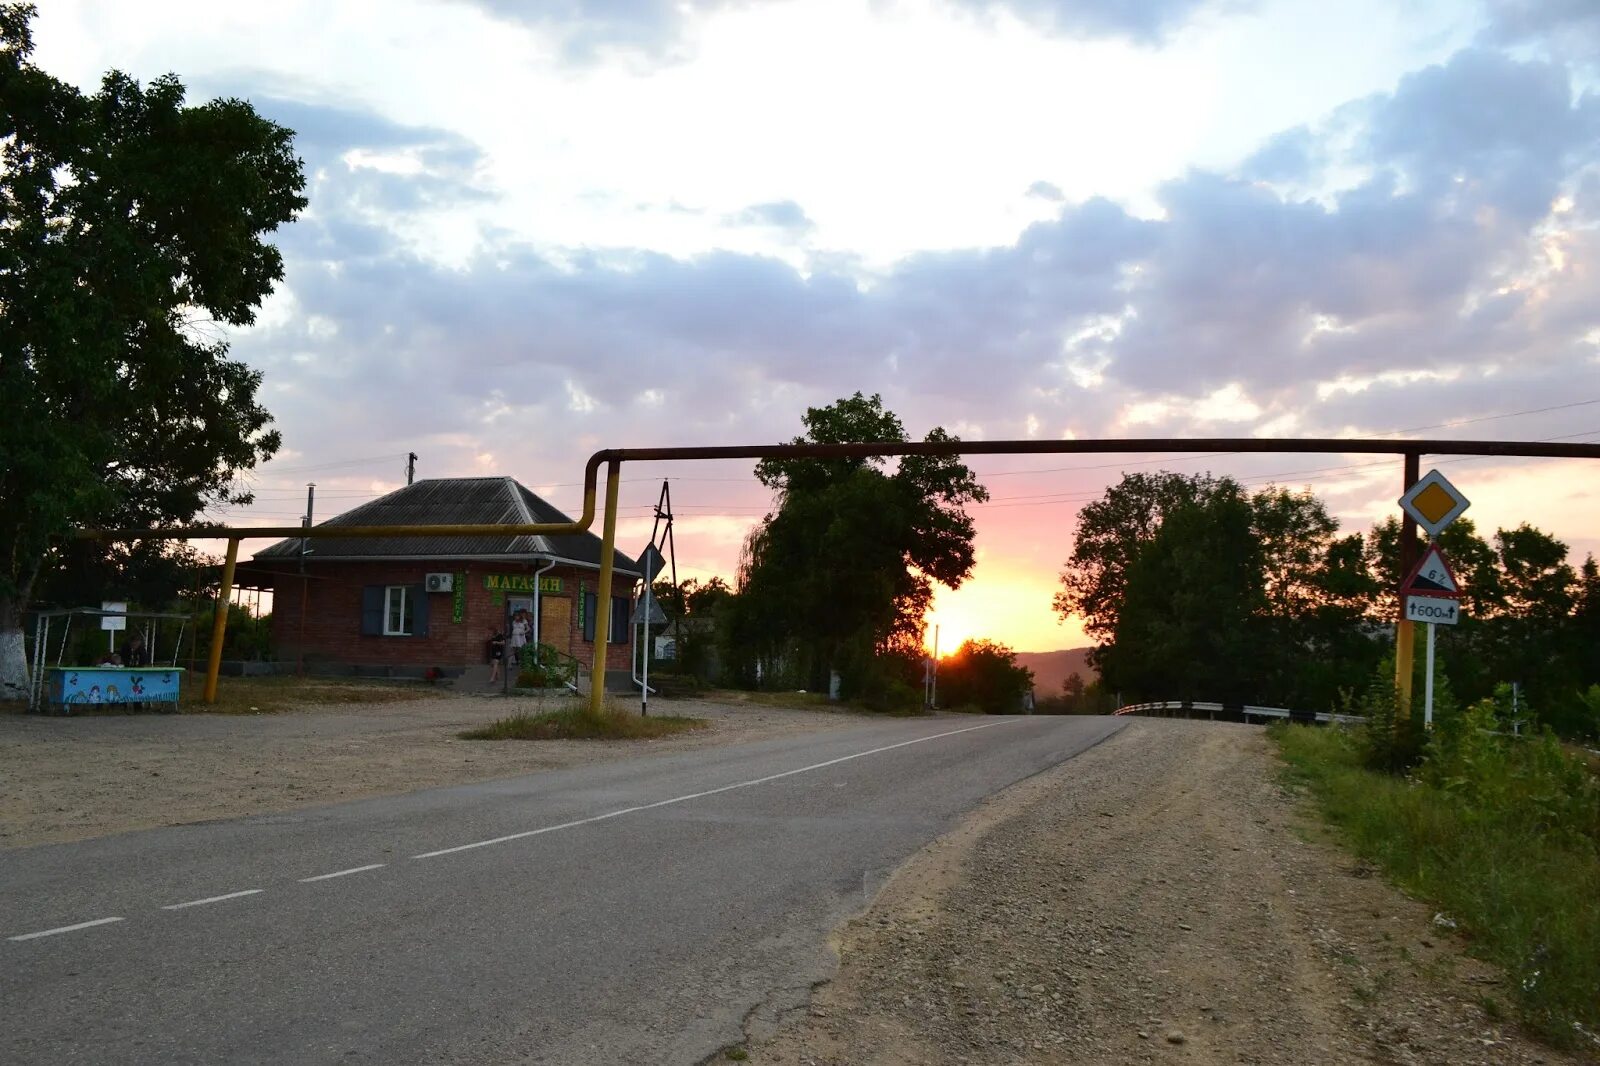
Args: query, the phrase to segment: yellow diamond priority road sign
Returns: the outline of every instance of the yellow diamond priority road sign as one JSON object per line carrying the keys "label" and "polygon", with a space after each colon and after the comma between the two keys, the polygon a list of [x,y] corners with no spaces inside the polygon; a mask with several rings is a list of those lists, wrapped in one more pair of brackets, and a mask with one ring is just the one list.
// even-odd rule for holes
{"label": "yellow diamond priority road sign", "polygon": [[1443,530],[1470,506],[1468,499],[1436,470],[1432,470],[1415,483],[1398,502],[1401,507],[1426,533],[1430,540],[1436,539]]}

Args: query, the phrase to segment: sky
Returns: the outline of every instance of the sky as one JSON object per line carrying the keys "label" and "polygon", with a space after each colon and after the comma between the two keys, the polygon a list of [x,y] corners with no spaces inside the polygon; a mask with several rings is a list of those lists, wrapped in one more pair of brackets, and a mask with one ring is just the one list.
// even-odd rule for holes
{"label": "sky", "polygon": [[[195,101],[236,96],[297,133],[311,206],[278,234],[287,276],[251,326],[231,331],[232,353],[263,372],[262,398],[283,434],[283,451],[251,477],[258,503],[213,515],[236,523],[294,524],[315,481],[319,519],[403,485],[406,452],[419,454],[418,477],[509,475],[574,513],[584,459],[600,447],[778,443],[799,435],[804,411],[858,391],[879,394],[916,437],[939,425],[965,439],[1209,436],[1384,436],[1600,441],[1600,5],[1588,0],[1348,0],[700,0],[488,0],[243,4],[43,0],[35,27],[38,65],[89,90],[113,67],[144,80],[175,71]],[[978,562],[969,581],[935,601],[942,650],[971,635],[1034,651],[1085,644],[1080,626],[1049,607],[1080,507],[1129,471],[1209,472],[1316,492],[1350,532],[1398,512],[1398,457],[1131,455],[973,458],[992,501],[976,508]],[[630,555],[645,547],[662,479],[671,479],[679,576],[733,576],[744,535],[772,504],[746,462],[626,465],[619,542]],[[1531,521],[1583,553],[1600,551],[1600,463],[1586,460],[1468,460],[1426,457],[1465,492],[1481,532]]]}

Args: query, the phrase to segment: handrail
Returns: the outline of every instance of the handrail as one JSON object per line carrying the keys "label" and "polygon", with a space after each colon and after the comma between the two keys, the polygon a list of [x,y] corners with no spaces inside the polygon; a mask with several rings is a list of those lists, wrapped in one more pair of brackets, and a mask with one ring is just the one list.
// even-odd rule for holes
{"label": "handrail", "polygon": [[563,686],[575,692],[579,691],[576,681],[582,669],[582,662],[574,656],[563,652],[551,645],[540,642],[536,644],[525,644],[518,652],[518,669],[531,666],[554,675]]}

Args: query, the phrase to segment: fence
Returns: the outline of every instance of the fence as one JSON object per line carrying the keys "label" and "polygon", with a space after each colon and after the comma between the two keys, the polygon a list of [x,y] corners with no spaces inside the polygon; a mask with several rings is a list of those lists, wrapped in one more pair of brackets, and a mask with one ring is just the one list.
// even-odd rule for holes
{"label": "fence", "polygon": [[1281,719],[1311,724],[1351,724],[1365,721],[1359,716],[1335,714],[1328,712],[1314,712],[1232,703],[1190,701],[1184,700],[1133,704],[1117,710],[1115,715],[1128,715],[1194,718],[1202,715],[1211,720],[1247,722],[1254,720]]}

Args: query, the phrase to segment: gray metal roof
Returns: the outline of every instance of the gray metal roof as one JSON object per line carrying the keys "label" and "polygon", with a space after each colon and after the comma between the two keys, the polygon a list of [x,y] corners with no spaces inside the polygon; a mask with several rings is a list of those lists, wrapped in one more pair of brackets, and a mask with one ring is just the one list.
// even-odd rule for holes
{"label": "gray metal roof", "polygon": [[[570,518],[510,477],[424,479],[320,523],[317,527],[449,524],[540,523],[571,522]],[[599,568],[603,541],[596,535],[585,532],[560,536],[413,536],[386,538],[349,538],[327,537],[308,541],[307,562],[340,559],[427,558],[438,559],[522,556],[546,556]],[[300,539],[287,539],[254,554],[254,561],[301,560]],[[634,562],[620,552],[613,552],[615,570],[636,577]]]}

